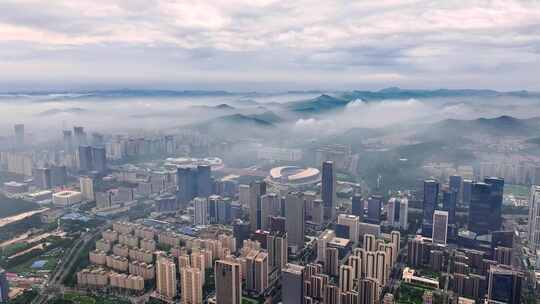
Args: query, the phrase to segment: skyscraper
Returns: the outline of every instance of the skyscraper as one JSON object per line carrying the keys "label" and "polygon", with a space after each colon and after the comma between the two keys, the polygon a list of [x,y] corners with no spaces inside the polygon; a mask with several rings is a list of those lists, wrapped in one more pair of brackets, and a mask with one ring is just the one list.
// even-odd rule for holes
{"label": "skyscraper", "polygon": [[35,168],[33,171],[34,178],[36,182],[37,185],[42,189],[48,189],[52,187],[51,182],[51,172],[50,168]]}
{"label": "skyscraper", "polygon": [[448,222],[451,226],[452,225],[456,223],[455,220],[457,200],[457,192],[456,192],[450,188],[442,191],[443,197],[443,210],[444,210],[448,212]]}
{"label": "skyscraper", "polygon": [[82,176],[84,177],[80,177],[80,186],[81,192],[83,199],[87,200],[88,201],[93,201],[95,200],[94,189],[94,182],[92,178],[90,177],[86,177]]}
{"label": "skyscraper", "polygon": [[258,294],[262,294],[268,287],[268,276],[269,272],[268,267],[268,255],[266,252],[253,250],[245,257],[246,261],[246,271],[247,275],[246,282],[246,288],[247,290],[256,292]]}
{"label": "skyscraper", "polygon": [[377,303],[379,296],[379,288],[378,283],[375,279],[371,278],[363,278],[358,281],[359,304],[373,304]]}
{"label": "skyscraper", "polygon": [[206,198],[201,197],[197,197],[193,199],[194,207],[194,224],[197,225],[207,225],[208,223],[208,217],[207,213],[208,209],[208,202]]}
{"label": "skyscraper", "polygon": [[92,169],[92,150],[90,146],[78,146],[78,167],[80,171],[91,171]]}
{"label": "skyscraper", "polygon": [[381,219],[382,197],[378,195],[372,195],[372,196],[368,198],[368,210],[367,217],[365,220],[366,222],[374,224],[380,224],[381,220]]}
{"label": "skyscraper", "polygon": [[0,301],[1,303],[5,303],[8,302],[9,290],[9,283],[6,276],[6,272],[4,269],[0,268]]}
{"label": "skyscraper", "polygon": [[497,177],[486,177],[484,180],[485,183],[491,185],[491,192],[489,201],[490,207],[490,212],[488,216],[489,220],[489,227],[491,231],[497,231],[501,229],[502,223],[502,207],[504,187],[504,179]]}
{"label": "skyscraper", "polygon": [[196,168],[191,167],[187,166],[177,167],[177,184],[178,190],[177,194],[178,200],[180,204],[186,204],[190,201],[197,196],[197,172]]}
{"label": "skyscraper", "polygon": [[107,170],[107,166],[106,153],[105,147],[101,146],[99,147],[93,147],[91,148],[92,158],[91,156],[92,162],[92,170],[102,173],[106,171]]}
{"label": "skyscraper", "polygon": [[438,203],[439,183],[435,180],[429,179],[424,181],[423,214],[423,222],[426,226],[430,226],[432,222],[434,212],[437,207]]}
{"label": "skyscraper", "polygon": [[353,244],[357,244],[359,240],[359,236],[358,229],[359,219],[357,216],[353,215],[343,214],[339,214],[338,217],[338,224],[347,226],[348,227],[349,235],[349,239]]}
{"label": "skyscraper", "polygon": [[278,195],[274,193],[268,193],[261,196],[260,201],[261,199],[261,229],[269,230],[269,216],[281,216],[281,203],[280,199]]}
{"label": "skyscraper", "polygon": [[360,220],[362,220],[364,216],[364,205],[361,194],[357,193],[355,193],[352,198],[352,203],[351,201],[352,207],[352,214],[359,217]]}
{"label": "skyscraper", "polygon": [[477,182],[472,184],[471,198],[469,209],[468,225],[468,229],[478,234],[485,234],[489,233],[490,229],[490,221],[489,217],[491,214],[491,210],[490,197],[492,192],[491,185],[486,183],[481,182]]}
{"label": "skyscraper", "polygon": [[303,303],[304,293],[305,267],[298,265],[289,263],[282,270],[281,276],[282,296],[282,304],[294,304]]}
{"label": "skyscraper", "polygon": [[322,165],[321,195],[323,201],[324,207],[324,218],[333,218],[334,214],[335,205],[336,197],[336,179],[334,169],[334,163],[331,161],[324,161]]}
{"label": "skyscraper", "polygon": [[522,275],[509,267],[503,266],[491,266],[489,270],[488,297],[488,303],[493,304],[505,303],[506,304],[519,304],[521,297],[521,291]]}
{"label": "skyscraper", "polygon": [[249,215],[251,231],[253,232],[261,228],[262,220],[261,197],[262,195],[266,194],[266,183],[263,181],[258,181],[250,184],[249,199]]}
{"label": "skyscraper", "polygon": [[530,189],[529,204],[529,209],[528,232],[528,238],[530,246],[533,250],[540,249],[540,186],[533,185]]}
{"label": "skyscraper", "polygon": [[63,143],[64,151],[68,153],[74,152],[73,151],[73,145],[74,147],[73,140],[72,131],[70,130],[64,130],[63,133]]}
{"label": "skyscraper", "polygon": [[203,197],[207,197],[211,195],[212,193],[211,169],[210,165],[198,165],[197,168],[197,196]]}
{"label": "skyscraper", "polygon": [[75,126],[73,127],[73,131],[75,142],[75,147],[78,147],[82,145],[87,145],[87,139],[86,134],[84,130],[84,127],[79,126]]}
{"label": "skyscraper", "polygon": [[435,210],[433,217],[433,236],[432,234],[433,243],[438,244],[446,245],[447,241],[448,221],[448,211]]}
{"label": "skyscraper", "polygon": [[354,270],[352,266],[345,265],[341,265],[339,269],[339,286],[341,291],[344,292],[352,291],[353,289]]}
{"label": "skyscraper", "polygon": [[242,289],[241,268],[239,263],[223,260],[219,260],[215,262],[214,272],[215,274],[216,298],[216,304],[241,304],[242,300]]}
{"label": "skyscraper", "polygon": [[388,205],[388,216],[387,216],[389,224],[393,227],[406,230],[408,226],[408,200],[405,196],[401,198],[390,198]]}
{"label": "skyscraper", "polygon": [[14,125],[15,141],[15,147],[16,149],[20,149],[24,146],[25,142],[25,128],[24,124],[16,124]]}
{"label": "skyscraper", "polygon": [[453,175],[449,177],[449,190],[456,193],[456,203],[457,203],[461,202],[462,188],[462,177],[458,175]]}
{"label": "skyscraper", "polygon": [[296,252],[300,250],[304,247],[305,227],[305,211],[303,197],[301,192],[291,192],[286,195],[285,204],[285,214],[288,237],[289,246],[293,248],[293,252]]}
{"label": "skyscraper", "polygon": [[176,266],[173,260],[169,258],[161,256],[157,258],[156,269],[156,291],[162,296],[168,299],[174,299],[177,295],[177,287],[178,285],[176,277]]}
{"label": "skyscraper", "polygon": [[472,184],[473,184],[472,180],[467,179],[463,179],[462,184],[462,197],[461,201],[463,205],[468,206],[469,206],[471,200],[472,190]]}
{"label": "skyscraper", "polygon": [[182,303],[191,304],[203,304],[202,292],[203,284],[202,285],[203,280],[201,270],[196,268],[188,267],[184,267],[180,269]]}
{"label": "skyscraper", "polygon": [[267,237],[267,247],[269,258],[269,266],[272,269],[278,269],[278,271],[285,267],[288,261],[288,239],[286,233],[276,232],[271,232]]}

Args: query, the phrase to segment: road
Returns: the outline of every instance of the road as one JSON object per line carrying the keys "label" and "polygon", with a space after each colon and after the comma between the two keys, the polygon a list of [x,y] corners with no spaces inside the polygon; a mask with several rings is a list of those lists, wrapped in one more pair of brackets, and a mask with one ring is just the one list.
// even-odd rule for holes
{"label": "road", "polygon": [[48,300],[54,297],[62,288],[61,284],[70,273],[68,272],[73,269],[78,257],[89,244],[92,241],[104,231],[110,227],[110,223],[108,223],[91,233],[85,233],[81,238],[77,239],[73,245],[63,256],[61,261],[55,268],[48,281],[45,285],[45,290],[42,291],[39,296],[32,301],[32,304],[43,304]]}

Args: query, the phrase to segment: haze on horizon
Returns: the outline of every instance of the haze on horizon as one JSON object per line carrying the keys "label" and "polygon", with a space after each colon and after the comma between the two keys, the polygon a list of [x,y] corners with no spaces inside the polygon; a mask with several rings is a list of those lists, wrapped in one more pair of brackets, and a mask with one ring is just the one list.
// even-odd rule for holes
{"label": "haze on horizon", "polygon": [[540,69],[540,1],[422,1],[418,0],[363,2],[343,1],[322,2],[315,5],[309,1],[199,1],[192,3],[185,1],[152,0],[70,1],[5,0],[0,3],[0,91],[101,89],[114,88],[218,89],[235,91],[324,90],[375,89],[392,86],[415,88],[483,88],[499,90],[526,90],[540,91],[538,76]]}

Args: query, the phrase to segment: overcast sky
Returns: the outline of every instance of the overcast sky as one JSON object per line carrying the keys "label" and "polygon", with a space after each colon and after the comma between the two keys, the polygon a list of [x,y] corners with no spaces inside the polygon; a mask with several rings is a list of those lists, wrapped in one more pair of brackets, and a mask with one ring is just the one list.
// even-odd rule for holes
{"label": "overcast sky", "polygon": [[122,88],[224,89],[245,91],[258,90],[320,89],[326,90],[361,89],[377,89],[390,86],[413,88],[488,88],[502,90],[526,89],[540,91],[540,1],[417,1],[399,0],[328,1],[184,0],[0,0],[0,90]]}

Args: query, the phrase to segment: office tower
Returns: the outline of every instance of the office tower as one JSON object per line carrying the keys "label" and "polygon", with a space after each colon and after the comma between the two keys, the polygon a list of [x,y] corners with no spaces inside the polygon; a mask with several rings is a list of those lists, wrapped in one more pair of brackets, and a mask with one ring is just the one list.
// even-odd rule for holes
{"label": "office tower", "polygon": [[432,234],[433,243],[436,244],[446,245],[447,241],[448,221],[449,216],[447,211],[435,210],[433,217],[433,236]]}
{"label": "office tower", "polygon": [[80,188],[82,196],[83,199],[89,201],[93,201],[95,200],[94,189],[94,182],[92,178],[90,177],[86,177],[82,176],[84,177],[80,177]]}
{"label": "office tower", "polygon": [[269,266],[273,269],[278,269],[278,271],[285,267],[288,261],[288,241],[286,233],[276,232],[271,232],[267,237],[267,247],[269,258]]}
{"label": "office tower", "polygon": [[372,224],[380,224],[381,220],[381,219],[382,197],[378,195],[372,195],[372,196],[368,198],[368,208],[367,217],[365,221]]}
{"label": "office tower", "polygon": [[374,251],[376,250],[375,245],[375,241],[376,239],[374,235],[369,234],[365,234],[363,238],[363,249],[366,251]]}
{"label": "office tower", "polygon": [[325,257],[326,255],[324,266],[325,264],[325,273],[331,276],[338,276],[339,274],[339,252],[337,248],[326,248]]}
{"label": "office tower", "polygon": [[177,295],[177,285],[178,285],[176,277],[176,266],[173,260],[169,258],[161,256],[157,258],[156,273],[156,291],[162,296],[168,299],[174,299]]}
{"label": "office tower", "polygon": [[241,304],[242,300],[242,289],[241,266],[237,262],[222,260],[218,260],[215,264],[214,270],[215,276],[216,300],[216,304]]}
{"label": "office tower", "polygon": [[339,269],[339,287],[342,292],[346,292],[354,290],[353,289],[354,270],[353,267],[345,265],[341,265]]}
{"label": "office tower", "polygon": [[211,167],[208,165],[198,165],[197,168],[197,196],[203,197],[207,197],[211,195],[212,193]]}
{"label": "office tower", "polygon": [[182,303],[191,304],[203,304],[202,292],[203,284],[202,285],[203,280],[202,276],[204,275],[200,269],[188,267],[180,268],[181,292]]}
{"label": "office tower", "polygon": [[501,229],[502,223],[502,207],[504,187],[504,179],[497,177],[486,177],[484,180],[485,183],[491,185],[491,192],[489,201],[490,207],[490,212],[488,216],[489,220],[489,225],[490,231],[497,231]]}
{"label": "office tower", "polygon": [[334,170],[334,163],[331,161],[326,161],[322,163],[322,170],[321,191],[321,195],[324,207],[324,217],[328,219],[333,218],[335,210],[336,192],[336,178]]}
{"label": "office tower", "polygon": [[78,149],[78,167],[80,171],[91,171],[92,169],[92,150],[90,146],[79,146]]}
{"label": "office tower", "polygon": [[540,186],[533,185],[530,189],[529,200],[529,209],[528,232],[528,239],[532,250],[540,249]]}
{"label": "office tower", "polygon": [[312,212],[312,216],[311,221],[314,223],[318,224],[322,224],[324,220],[324,204],[322,200],[320,199],[315,199],[313,202]]}
{"label": "office tower", "polygon": [[33,170],[34,179],[35,179],[37,185],[42,189],[48,189],[52,187],[51,182],[51,170],[48,168],[37,168]]}
{"label": "office tower", "polygon": [[230,223],[232,219],[232,212],[231,208],[232,208],[231,198],[227,197],[219,200],[217,206],[217,223],[220,224],[226,225],[230,224]]}
{"label": "office tower", "polygon": [[450,192],[452,192],[456,193],[456,203],[460,203],[461,202],[462,188],[462,177],[458,175],[453,175],[449,177],[449,188]]}
{"label": "office tower", "polygon": [[338,224],[340,225],[344,225],[348,227],[349,235],[348,237],[350,241],[354,244],[358,243],[359,237],[358,229],[359,219],[358,217],[354,215],[340,214],[338,216]]}
{"label": "office tower", "polygon": [[305,216],[303,196],[301,192],[291,192],[286,195],[285,204],[285,209],[286,227],[287,229],[289,246],[293,249],[293,253],[300,251],[304,247],[305,227],[305,221],[304,216]]}
{"label": "office tower", "polygon": [[278,195],[274,193],[268,193],[261,196],[260,201],[261,199],[261,229],[269,230],[269,216],[281,216],[281,201]]}
{"label": "office tower", "polygon": [[282,298],[282,304],[294,304],[303,303],[304,291],[305,267],[299,265],[288,263],[282,270],[281,274]]}
{"label": "office tower", "polygon": [[73,131],[75,142],[75,147],[84,146],[82,145],[87,145],[87,141],[86,134],[84,131],[84,127],[76,126],[73,127]]}
{"label": "office tower", "polygon": [[177,167],[177,183],[178,191],[177,195],[179,203],[185,205],[195,197],[197,196],[197,189],[196,184],[197,180],[197,172],[195,168],[187,166]]}
{"label": "office tower", "polygon": [[100,173],[104,173],[107,169],[106,151],[104,147],[93,147],[91,148],[92,158],[91,156],[92,162],[92,170],[96,171]]}
{"label": "office tower", "polygon": [[468,179],[463,179],[462,184],[462,197],[461,201],[463,205],[468,206],[469,206],[471,199],[472,191],[472,187],[473,181]]}
{"label": "office tower", "polygon": [[263,181],[256,182],[252,182],[250,185],[249,206],[249,215],[251,231],[253,232],[261,228],[262,219],[261,221],[262,214],[261,205],[261,196],[266,194],[266,183]]}
{"label": "office tower", "polygon": [[50,169],[50,177],[51,187],[55,187],[62,186],[66,185],[67,181],[67,171],[65,166],[52,166],[48,169]]}
{"label": "office tower", "polygon": [[390,225],[396,228],[406,230],[408,227],[408,200],[405,196],[401,198],[391,198],[388,203],[388,215],[387,217]]}
{"label": "office tower", "polygon": [[16,149],[20,149],[24,146],[25,142],[25,128],[24,124],[16,124],[14,125],[15,141],[15,147]]}
{"label": "office tower", "polygon": [[355,193],[352,198],[351,204],[352,214],[359,217],[360,220],[362,220],[364,216],[364,203],[362,199],[362,197],[360,193]]}
{"label": "office tower", "polygon": [[208,223],[208,217],[207,213],[208,209],[208,202],[206,198],[201,197],[197,197],[193,199],[194,207],[194,224],[197,225],[207,225]]}
{"label": "office tower", "polygon": [[468,225],[468,229],[478,234],[485,234],[489,233],[490,229],[490,221],[489,217],[491,214],[491,209],[490,198],[492,191],[492,186],[486,183],[481,182],[477,182],[472,184],[471,198],[469,210]]}
{"label": "office tower", "polygon": [[9,288],[9,283],[6,276],[6,272],[4,269],[0,268],[0,301],[1,303],[5,303],[8,302],[9,291],[10,287]]}
{"label": "office tower", "polygon": [[432,221],[434,212],[438,205],[438,201],[439,183],[435,180],[429,179],[424,181],[423,214],[423,222],[427,226],[431,226]]}
{"label": "office tower", "polygon": [[521,292],[522,274],[513,270],[509,267],[503,266],[491,266],[489,272],[488,295],[487,299],[489,303],[497,304],[501,303],[512,304],[520,304]]}
{"label": "office tower", "polygon": [[72,132],[69,130],[64,130],[63,133],[63,143],[64,151],[68,153],[71,153],[73,150],[73,139]]}
{"label": "office tower", "polygon": [[369,278],[363,278],[358,281],[359,304],[374,304],[378,303],[379,295],[379,288],[378,283],[375,279]]}
{"label": "office tower", "polygon": [[455,218],[456,213],[457,197],[457,192],[455,192],[451,189],[446,189],[442,191],[443,201],[443,210],[448,212],[448,221],[449,225],[453,225],[456,223]]}

